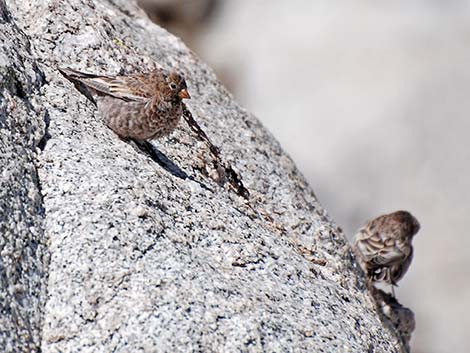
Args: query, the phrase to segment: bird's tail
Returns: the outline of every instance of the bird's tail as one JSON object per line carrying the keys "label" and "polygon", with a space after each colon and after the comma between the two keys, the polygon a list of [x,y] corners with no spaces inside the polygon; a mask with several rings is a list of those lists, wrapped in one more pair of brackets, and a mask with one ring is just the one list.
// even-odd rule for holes
{"label": "bird's tail", "polygon": [[[70,68],[58,68],[59,72],[70,81],[73,83],[78,90],[87,96],[88,99],[90,95],[101,96],[111,96],[126,101],[133,101],[146,102],[148,98],[132,94],[124,82],[118,78],[114,77],[81,72]],[[90,94],[88,96],[85,92],[85,90]]]}
{"label": "bird's tail", "polygon": [[57,67],[58,71],[67,78],[73,80],[79,80],[88,78],[89,79],[96,78],[99,76],[90,73],[86,73],[82,72],[69,68],[63,68]]}
{"label": "bird's tail", "polygon": [[92,74],[86,73],[81,72],[70,68],[63,68],[57,67],[58,71],[66,78],[73,83],[76,89],[78,90],[88,99],[95,105],[97,105],[96,101],[92,95],[97,92],[93,89],[87,81],[89,79],[97,78],[98,76]]}

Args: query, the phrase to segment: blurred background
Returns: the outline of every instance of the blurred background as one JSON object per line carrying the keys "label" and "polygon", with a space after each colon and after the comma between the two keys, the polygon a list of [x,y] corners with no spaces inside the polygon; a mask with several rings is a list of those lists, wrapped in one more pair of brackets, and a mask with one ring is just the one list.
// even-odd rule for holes
{"label": "blurred background", "polygon": [[470,2],[461,0],[361,0],[338,1],[330,0],[140,0],[141,5],[153,20],[179,36],[205,61],[211,66],[240,103],[257,116],[282,144],[309,181],[320,201],[349,237],[368,219],[399,209],[409,209],[423,225],[415,240],[415,260],[397,291],[397,298],[416,313],[417,327],[412,339],[412,353],[470,352],[470,238],[469,234],[470,165]]}

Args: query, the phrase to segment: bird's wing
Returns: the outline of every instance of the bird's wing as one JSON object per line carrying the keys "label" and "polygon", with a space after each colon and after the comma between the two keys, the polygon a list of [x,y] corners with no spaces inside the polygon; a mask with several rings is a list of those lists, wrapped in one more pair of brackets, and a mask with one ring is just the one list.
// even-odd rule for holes
{"label": "bird's wing", "polygon": [[397,261],[405,255],[395,246],[395,239],[388,234],[388,229],[384,229],[373,222],[371,222],[359,230],[360,231],[356,234],[355,243],[365,260],[375,265],[381,266],[393,263]]}
{"label": "bird's wing", "polygon": [[65,77],[74,82],[79,82],[83,84],[99,95],[107,95],[127,101],[147,101],[148,97],[138,94],[132,90],[132,86],[136,84],[138,79],[137,77],[133,78],[132,76],[124,77],[113,77],[80,72],[72,69],[67,68],[65,69],[58,69]]}
{"label": "bird's wing", "polygon": [[371,263],[376,264],[374,265],[389,266],[398,263],[405,257],[405,254],[402,252],[396,247],[383,247],[383,249],[370,259]]}
{"label": "bird's wing", "polygon": [[355,239],[355,243],[361,254],[366,261],[368,261],[383,248],[383,244],[382,240],[378,234],[369,230],[367,226],[361,228],[356,235]]}

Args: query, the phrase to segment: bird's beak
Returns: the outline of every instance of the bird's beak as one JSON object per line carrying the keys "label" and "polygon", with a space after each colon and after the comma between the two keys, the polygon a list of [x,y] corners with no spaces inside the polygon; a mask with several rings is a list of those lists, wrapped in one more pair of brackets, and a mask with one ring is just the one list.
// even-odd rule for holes
{"label": "bird's beak", "polygon": [[178,96],[182,99],[187,99],[191,98],[189,93],[188,93],[187,89],[184,88],[182,89],[178,92]]}

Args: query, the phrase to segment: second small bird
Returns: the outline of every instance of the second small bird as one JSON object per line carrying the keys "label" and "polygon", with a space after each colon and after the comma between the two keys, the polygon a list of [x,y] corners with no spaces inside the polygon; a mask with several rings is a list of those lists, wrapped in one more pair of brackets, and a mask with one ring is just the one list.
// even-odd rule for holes
{"label": "second small bird", "polygon": [[366,223],[358,232],[355,237],[353,248],[357,261],[366,274],[370,282],[385,282],[395,287],[398,281],[402,278],[410,266],[413,256],[412,240],[414,236],[419,230],[420,226],[416,218],[406,211],[396,211],[396,212],[378,217]]}

